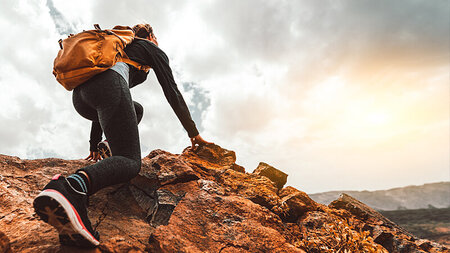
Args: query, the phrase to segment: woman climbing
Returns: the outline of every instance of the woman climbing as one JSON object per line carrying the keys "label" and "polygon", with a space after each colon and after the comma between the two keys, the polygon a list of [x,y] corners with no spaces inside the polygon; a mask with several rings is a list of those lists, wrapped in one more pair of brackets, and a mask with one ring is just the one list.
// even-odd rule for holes
{"label": "woman climbing", "polygon": [[[73,103],[76,110],[80,115],[92,121],[90,153],[87,159],[91,160],[100,161],[77,170],[74,174],[64,177],[59,174],[55,175],[33,202],[36,213],[46,222],[58,229],[60,244],[79,246],[94,247],[99,244],[99,233],[93,230],[91,223],[87,215],[87,207],[88,196],[93,194],[105,187],[129,181],[139,173],[141,166],[141,155],[138,128],[138,124],[142,116],[142,106],[133,101],[129,89],[145,81],[148,73],[123,62],[119,62],[111,68],[91,78],[73,90]],[[200,135],[183,98],[174,80],[167,55],[159,48],[150,24],[139,24],[133,27],[135,36],[142,39],[136,39],[124,49],[130,59],[143,65],[151,67],[154,71],[167,100],[190,137],[192,148],[208,143]],[[110,151],[110,156],[100,160],[97,148],[97,144],[104,132]]]}

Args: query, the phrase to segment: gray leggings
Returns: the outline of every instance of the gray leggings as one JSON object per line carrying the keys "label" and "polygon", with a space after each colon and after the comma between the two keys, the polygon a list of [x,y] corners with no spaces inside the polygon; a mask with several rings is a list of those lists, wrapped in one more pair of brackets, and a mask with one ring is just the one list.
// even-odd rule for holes
{"label": "gray leggings", "polygon": [[113,70],[108,70],[95,76],[83,84],[75,88],[73,92],[73,103],[76,110],[80,115],[92,121],[96,121],[100,122],[101,127],[111,148],[112,156],[93,164],[80,169],[88,174],[90,181],[89,195],[93,194],[99,190],[105,187],[116,184],[126,182],[133,178],[139,173],[141,166],[141,155],[138,128],[138,121],[128,85],[122,76]]}

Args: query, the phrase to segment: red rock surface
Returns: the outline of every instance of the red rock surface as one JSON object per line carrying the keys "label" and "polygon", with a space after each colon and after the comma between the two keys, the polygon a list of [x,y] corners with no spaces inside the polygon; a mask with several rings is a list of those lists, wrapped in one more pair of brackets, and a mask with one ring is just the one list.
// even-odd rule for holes
{"label": "red rock surface", "polygon": [[8,237],[2,232],[0,232],[0,253],[9,253],[11,252],[10,243]]}
{"label": "red rock surface", "polygon": [[258,166],[253,172],[253,174],[264,176],[268,178],[275,183],[278,189],[282,189],[285,184],[286,184],[288,175],[285,173],[264,162],[260,162]]}
{"label": "red rock surface", "polygon": [[34,198],[55,173],[67,175],[90,163],[83,160],[70,160],[54,159],[22,160],[16,157],[0,155],[0,253],[9,252],[9,248],[14,252],[306,252],[335,252],[346,249],[350,252],[450,252],[446,248],[430,241],[419,240],[362,203],[348,196],[343,196],[328,207],[315,202],[305,193],[290,186],[283,188],[283,173],[272,167],[275,173],[246,173],[244,168],[236,164],[236,153],[213,144],[198,148],[196,153],[186,149],[179,155],[156,149],[144,158],[140,174],[129,183],[109,187],[90,197],[89,215],[94,227],[101,233],[101,244],[97,249],[87,250],[60,246],[55,229],[34,217],[32,203]]}

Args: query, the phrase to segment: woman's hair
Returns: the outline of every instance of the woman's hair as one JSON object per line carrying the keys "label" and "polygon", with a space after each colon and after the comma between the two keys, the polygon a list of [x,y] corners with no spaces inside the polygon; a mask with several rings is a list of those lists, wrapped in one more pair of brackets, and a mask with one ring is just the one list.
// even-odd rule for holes
{"label": "woman's hair", "polygon": [[137,24],[132,28],[134,32],[136,37],[145,39],[149,39],[152,42],[157,46],[158,46],[158,44],[156,36],[154,35],[152,27],[148,24]]}
{"label": "woman's hair", "polygon": [[153,34],[153,30],[151,26],[148,24],[137,24],[132,28],[135,33],[135,36],[141,38],[146,38],[151,34]]}

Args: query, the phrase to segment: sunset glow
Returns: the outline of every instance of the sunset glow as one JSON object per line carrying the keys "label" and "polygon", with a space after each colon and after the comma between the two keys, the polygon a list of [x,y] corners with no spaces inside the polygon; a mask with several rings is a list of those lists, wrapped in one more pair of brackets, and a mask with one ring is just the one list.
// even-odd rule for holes
{"label": "sunset glow", "polygon": [[375,126],[382,126],[387,124],[388,122],[388,117],[386,114],[382,113],[369,113],[366,118],[366,121],[369,123],[374,125]]}
{"label": "sunset glow", "polygon": [[[76,159],[87,156],[90,124],[73,110],[71,94],[58,86],[51,72],[53,60],[59,49],[57,41],[69,34],[92,28],[92,24],[98,23],[106,28],[119,24],[130,25],[145,21],[152,24],[160,46],[168,56],[178,86],[203,137],[207,140],[236,152],[237,162],[251,172],[263,161],[289,174],[288,184],[310,193],[331,190],[372,190],[450,180],[450,30],[448,1],[405,0],[389,1],[266,1],[245,0],[182,2],[173,0],[148,2],[130,6],[124,1],[4,0],[6,8],[0,8],[0,23],[5,27],[13,27],[11,34],[0,41],[0,86],[4,88],[0,95],[0,153],[31,159],[53,157]],[[179,154],[190,142],[177,117],[168,103],[152,70],[146,82],[132,89],[133,99],[143,105],[145,114],[139,126],[142,157],[156,148]]]}

